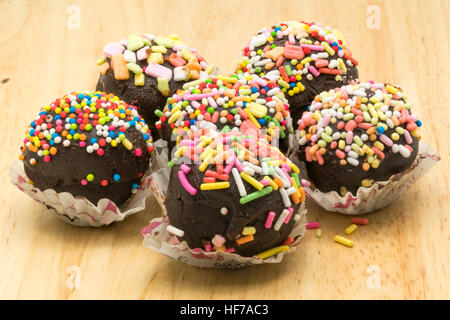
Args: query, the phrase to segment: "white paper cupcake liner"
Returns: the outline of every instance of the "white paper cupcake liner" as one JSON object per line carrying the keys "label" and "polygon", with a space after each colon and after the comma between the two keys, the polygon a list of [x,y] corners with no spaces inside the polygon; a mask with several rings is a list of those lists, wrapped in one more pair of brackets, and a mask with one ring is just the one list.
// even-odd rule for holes
{"label": "white paper cupcake liner", "polygon": [[86,198],[79,196],[75,197],[71,194],[66,192],[57,192],[52,189],[42,191],[31,184],[29,179],[25,173],[22,161],[16,160],[11,166],[9,170],[10,179],[13,184],[26,194],[38,202],[43,204],[59,218],[65,222],[75,226],[84,226],[99,227],[111,224],[111,223],[124,220],[128,216],[141,211],[145,209],[145,200],[152,193],[150,188],[152,177],[148,174],[143,178],[136,193],[131,196],[124,204],[118,206],[108,199],[101,199],[96,206]]}
{"label": "white paper cupcake liner", "polygon": [[229,253],[220,251],[208,252],[200,248],[190,249],[186,241],[180,243],[177,237],[167,231],[167,227],[170,223],[164,203],[171,169],[167,167],[163,167],[152,174],[151,179],[150,187],[162,209],[163,216],[152,220],[149,225],[143,228],[141,232],[144,237],[143,244],[146,248],[156,251],[181,262],[203,268],[239,269],[245,267],[258,264],[277,263],[281,262],[285,254],[294,251],[295,247],[299,244],[306,231],[306,206],[303,202],[297,213],[301,216],[298,222],[291,232],[289,236],[296,240],[289,245],[290,249],[289,251],[279,253],[275,255],[262,260],[256,257],[244,257],[234,253]]}
{"label": "white paper cupcake liner", "polygon": [[411,168],[402,173],[393,175],[388,181],[376,182],[369,188],[363,187],[359,188],[356,197],[349,192],[344,197],[334,191],[325,193],[316,188],[303,186],[305,190],[306,195],[318,205],[328,211],[337,212],[350,215],[362,214],[378,210],[390,204],[397,199],[434,166],[441,158],[432,147],[423,142],[419,142],[419,149],[417,157]]}

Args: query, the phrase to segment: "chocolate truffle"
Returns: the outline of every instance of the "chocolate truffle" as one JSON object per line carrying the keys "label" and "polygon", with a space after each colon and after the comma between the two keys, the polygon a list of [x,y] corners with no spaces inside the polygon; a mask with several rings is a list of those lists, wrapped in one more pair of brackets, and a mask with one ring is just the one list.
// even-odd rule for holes
{"label": "chocolate truffle", "polygon": [[199,135],[189,139],[183,139],[178,146],[178,150],[168,165],[172,167],[165,204],[171,226],[170,231],[177,235],[180,241],[186,241],[191,249],[200,248],[206,251],[218,250],[236,253],[243,256],[257,256],[263,259],[268,256],[267,250],[275,248],[270,254],[288,250],[288,245],[295,240],[288,236],[301,216],[296,213],[304,199],[304,190],[300,185],[298,168],[275,147],[271,146],[264,138],[255,139],[247,137],[237,130],[219,134],[214,138]]}
{"label": "chocolate truffle", "polygon": [[167,98],[180,89],[184,83],[205,77],[213,71],[214,67],[207,64],[203,57],[198,54],[197,50],[190,48],[178,39],[177,35],[171,35],[167,38],[146,34],[140,36],[134,35],[115,43],[108,43],[103,50],[103,57],[98,60],[100,67],[100,75],[96,89],[102,91],[115,94],[121,99],[138,107],[138,111],[155,134],[154,124],[159,118],[154,114],[155,110],[164,108]]}
{"label": "chocolate truffle", "polygon": [[110,199],[117,205],[124,203],[137,189],[143,175],[148,170],[153,149],[151,133],[147,125],[137,112],[136,107],[125,103],[115,96],[101,92],[74,92],[52,102],[42,109],[35,120],[31,122],[26,132],[20,158],[23,162],[26,174],[36,188],[42,190],[53,189],[57,192],[67,192],[73,195],[85,197],[95,205],[102,198]]}
{"label": "chocolate truffle", "polygon": [[317,94],[340,86],[358,78],[358,72],[356,67],[358,63],[353,57],[351,52],[346,46],[340,32],[329,27],[324,27],[316,23],[289,21],[259,31],[252,38],[248,46],[244,48],[236,72],[241,72],[260,75],[277,82],[285,93],[290,105],[293,120],[297,121]]}
{"label": "chocolate truffle", "polygon": [[231,128],[235,128],[247,135],[256,137],[260,136],[269,140],[272,145],[279,147],[284,152],[288,149],[289,141],[289,136],[293,137],[293,126],[289,111],[289,105],[284,95],[277,84],[273,81],[268,81],[255,75],[245,76],[233,74],[229,76],[219,76],[207,79],[191,85],[185,85],[184,90],[177,93],[170,98],[163,111],[158,111],[161,120],[156,123],[157,129],[161,130],[163,139],[169,142],[169,147],[173,147],[177,139],[189,134],[193,131],[205,129],[217,130],[226,132]]}
{"label": "chocolate truffle", "polygon": [[419,129],[421,123],[411,111],[411,107],[402,91],[399,87],[386,84],[369,82],[365,83],[345,85],[340,88],[323,92],[315,97],[308,112],[298,121],[299,127],[296,134],[301,150],[300,156],[306,161],[306,170],[310,179],[319,190],[323,192],[335,191],[343,196],[349,191],[355,196],[359,187],[371,187],[374,182],[381,181],[387,181],[392,175],[403,172],[412,166],[418,153]]}

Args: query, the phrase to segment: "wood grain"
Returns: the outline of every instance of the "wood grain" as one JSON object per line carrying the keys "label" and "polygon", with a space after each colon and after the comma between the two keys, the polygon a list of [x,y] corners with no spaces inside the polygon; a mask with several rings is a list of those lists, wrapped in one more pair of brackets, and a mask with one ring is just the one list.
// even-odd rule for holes
{"label": "wood grain", "polygon": [[[449,144],[444,134],[449,126],[449,40],[447,34],[450,18],[449,1],[267,1],[263,0],[251,1],[40,1],[0,0],[0,106],[4,114],[0,120],[0,127],[3,149],[0,161],[1,178],[0,193],[0,298],[85,299],[103,298],[158,299],[302,299],[322,298],[343,299],[355,298],[372,299],[384,298],[415,299],[450,298],[449,197]],[[98,73],[95,63],[104,44],[132,33],[149,32],[159,34],[175,33],[223,70],[231,71],[241,47],[245,45],[253,32],[265,25],[292,19],[319,21],[340,29],[360,64],[361,80],[387,80],[402,85],[424,124],[423,139],[435,147],[442,157],[440,163],[415,185],[396,203],[378,212],[367,215],[372,223],[354,232],[355,247],[351,249],[332,243],[334,235],[342,232],[349,223],[349,217],[325,212],[309,202],[309,220],[317,220],[322,224],[323,238],[316,238],[313,232],[308,232],[301,246],[281,264],[255,267],[239,271],[204,270],[184,265],[146,249],[141,244],[140,229],[152,218],[159,215],[156,200],[149,199],[149,210],[131,217],[122,223],[101,229],[77,228],[66,225],[9,183],[8,168],[17,156],[26,126],[41,106],[72,90],[94,88]],[[67,29],[67,7],[72,4],[79,6],[81,15],[80,29]],[[80,289],[69,290],[66,284],[70,265],[79,266],[81,271]],[[377,5],[380,9],[380,29],[367,29],[368,5]],[[367,268],[372,265],[380,266],[380,289],[369,289]]]}

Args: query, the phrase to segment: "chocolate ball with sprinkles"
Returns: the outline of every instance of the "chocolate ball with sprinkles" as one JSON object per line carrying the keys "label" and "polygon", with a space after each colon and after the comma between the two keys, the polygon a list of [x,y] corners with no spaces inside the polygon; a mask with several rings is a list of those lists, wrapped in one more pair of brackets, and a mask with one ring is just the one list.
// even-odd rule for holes
{"label": "chocolate ball with sprinkles", "polygon": [[109,199],[117,205],[123,204],[137,190],[142,177],[148,169],[154,150],[151,133],[146,123],[138,113],[136,107],[127,104],[114,95],[101,92],[81,92],[77,91],[56,100],[42,109],[35,120],[31,122],[26,132],[21,154],[19,158],[23,161],[25,172],[35,187],[41,190],[53,189],[57,192],[67,192],[75,196],[85,197],[95,205],[103,198]]}
{"label": "chocolate ball with sprinkles", "polygon": [[411,167],[415,160],[418,152],[419,130],[421,123],[413,113],[404,93],[399,87],[387,84],[368,82],[357,84],[350,84],[336,89],[323,92],[315,97],[308,112],[305,112],[298,122],[299,126],[296,135],[302,152],[300,154],[306,162],[306,170],[309,178],[320,191],[325,192],[335,191],[343,197],[348,191],[355,195],[360,187],[371,187],[376,181],[387,181],[392,175],[403,172]]}
{"label": "chocolate ball with sprinkles", "polygon": [[184,83],[205,77],[214,70],[213,66],[207,64],[205,60],[196,49],[190,48],[180,40],[174,34],[167,37],[162,37],[149,34],[140,35],[130,35],[127,39],[123,39],[118,42],[108,43],[103,50],[103,55],[97,62],[100,67],[100,75],[96,89],[102,91],[115,94],[121,99],[138,107],[138,111],[153,131],[154,124],[159,119],[155,114],[155,110],[164,108],[167,98],[180,89]]}
{"label": "chocolate ball with sprinkles", "polygon": [[156,125],[157,129],[161,130],[161,135],[173,148],[175,141],[198,130],[208,129],[226,132],[230,130],[238,130],[249,136],[264,137],[274,145],[279,147],[283,152],[287,151],[289,144],[289,136],[293,139],[293,122],[290,115],[288,102],[276,82],[267,80],[256,75],[249,75],[245,76],[235,74],[227,76],[224,75],[183,84],[183,89],[172,96],[163,111],[156,111],[160,118]]}
{"label": "chocolate ball with sprinkles", "polygon": [[317,94],[340,86],[358,78],[357,61],[347,47],[340,32],[329,27],[324,27],[317,23],[291,21],[277,24],[259,31],[252,38],[248,46],[244,48],[237,68],[237,72],[260,75],[277,82],[285,93],[291,107],[292,118],[297,121]]}
{"label": "chocolate ball with sprinkles", "polygon": [[186,241],[191,249],[198,248],[207,251],[218,251],[233,252],[242,256],[256,256],[263,259],[280,252],[289,250],[289,246],[295,239],[288,237],[300,218],[297,212],[305,198],[305,194],[299,179],[299,169],[275,147],[271,146],[266,139],[248,137],[238,131],[221,132],[214,137],[196,134],[190,139],[182,139],[174,158],[169,163],[171,173],[165,203],[171,226],[167,230],[177,236],[180,241]]}

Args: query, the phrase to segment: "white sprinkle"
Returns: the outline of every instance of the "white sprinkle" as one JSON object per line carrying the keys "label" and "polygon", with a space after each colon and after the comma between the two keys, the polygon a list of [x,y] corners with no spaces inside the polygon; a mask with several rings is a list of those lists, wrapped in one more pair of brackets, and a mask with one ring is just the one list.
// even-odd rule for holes
{"label": "white sprinkle", "polygon": [[408,158],[411,154],[410,150],[402,145],[399,145],[399,151],[401,155],[405,158]]}
{"label": "white sprinkle", "polygon": [[228,208],[224,207],[222,207],[221,210],[221,214],[223,215],[227,215],[229,211],[228,212]]}
{"label": "white sprinkle", "polygon": [[353,158],[349,157],[347,157],[347,162],[353,165],[354,166],[358,166],[359,162],[359,161]]}
{"label": "white sprinkle", "polygon": [[285,188],[281,187],[283,188],[279,188],[280,193],[284,203],[285,207],[289,207],[291,206],[291,202]]}
{"label": "white sprinkle", "polygon": [[274,226],[274,229],[275,231],[279,231],[284,221],[289,214],[289,210],[285,209],[284,209],[278,218]]}
{"label": "white sprinkle", "polygon": [[170,233],[175,235],[179,237],[183,237],[184,235],[184,231],[177,228],[171,225],[170,225],[168,226],[167,226],[166,230]]}
{"label": "white sprinkle", "polygon": [[247,195],[247,193],[244,185],[240,176],[239,172],[237,168],[233,168],[231,172],[232,172],[236,185],[237,185],[240,196],[243,197]]}

